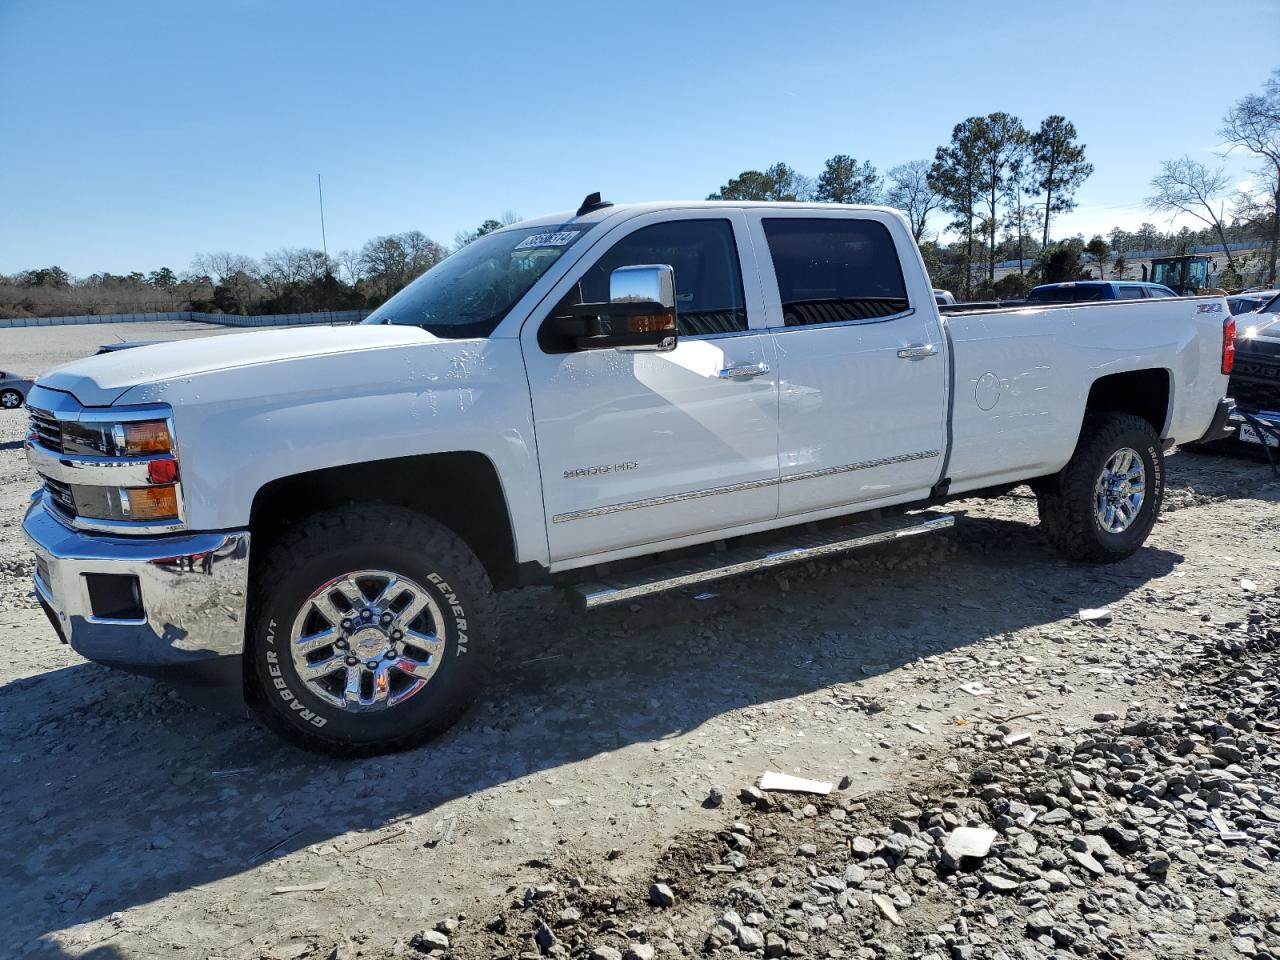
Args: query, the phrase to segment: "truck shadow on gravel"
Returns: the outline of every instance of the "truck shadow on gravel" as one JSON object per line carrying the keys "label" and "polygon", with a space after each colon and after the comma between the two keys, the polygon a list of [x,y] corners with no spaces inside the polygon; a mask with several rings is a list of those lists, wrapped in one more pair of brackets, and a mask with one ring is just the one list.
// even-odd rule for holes
{"label": "truck shadow on gravel", "polygon": [[507,628],[500,667],[484,697],[453,732],[409,755],[340,763],[298,752],[243,718],[195,708],[165,685],[83,663],[0,687],[0,728],[6,731],[7,774],[2,803],[14,839],[0,855],[6,954],[42,935],[244,872],[293,850],[430,811],[447,801],[633,744],[661,740],[733,710],[861,681],[927,655],[956,651],[999,634],[1072,617],[1082,607],[1105,607],[1178,565],[1179,554],[1148,547],[1123,564],[1102,568],[1073,566],[1054,557],[1025,523],[961,516],[953,534],[840,561],[805,566],[712,585],[713,598],[697,601],[692,591],[575,617],[550,590],[504,597]]}

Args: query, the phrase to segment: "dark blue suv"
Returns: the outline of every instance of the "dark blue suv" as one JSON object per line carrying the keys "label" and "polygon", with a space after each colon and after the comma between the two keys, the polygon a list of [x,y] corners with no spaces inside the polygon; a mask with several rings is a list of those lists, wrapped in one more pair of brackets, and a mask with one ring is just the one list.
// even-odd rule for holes
{"label": "dark blue suv", "polygon": [[1032,289],[1026,298],[1028,302],[1043,303],[1081,302],[1111,300],[1137,300],[1155,298],[1176,297],[1174,291],[1164,285],[1146,282],[1090,280],[1041,285]]}

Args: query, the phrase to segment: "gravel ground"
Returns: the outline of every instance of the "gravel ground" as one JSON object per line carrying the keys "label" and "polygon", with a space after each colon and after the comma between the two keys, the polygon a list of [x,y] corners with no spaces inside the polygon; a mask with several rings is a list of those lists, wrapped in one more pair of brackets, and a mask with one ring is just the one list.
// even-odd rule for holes
{"label": "gravel ground", "polygon": [[[1063,563],[1041,544],[1025,489],[997,501],[961,501],[955,530],[932,541],[720,584],[702,601],[692,591],[576,617],[551,590],[506,595],[503,656],[488,692],[450,735],[411,753],[343,764],[295,752],[234,711],[197,708],[165,684],[88,665],[59,644],[31,598],[19,521],[32,482],[21,457],[22,416],[0,416],[0,631],[9,654],[0,665],[0,728],[7,732],[0,806],[12,834],[0,858],[0,956],[248,958],[439,956],[790,956],[967,960],[1081,956],[1280,957],[1276,724],[1280,484],[1252,459],[1171,455],[1166,512],[1145,549],[1124,564],[1099,569]],[[108,332],[130,338],[213,333],[112,327],[0,331],[3,362],[38,372],[94,347]],[[829,797],[751,792],[766,769],[837,783]]]}

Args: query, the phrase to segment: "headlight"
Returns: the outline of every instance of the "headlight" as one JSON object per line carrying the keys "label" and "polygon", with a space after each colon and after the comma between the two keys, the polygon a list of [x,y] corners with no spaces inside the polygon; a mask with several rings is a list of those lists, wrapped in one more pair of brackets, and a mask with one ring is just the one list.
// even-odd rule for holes
{"label": "headlight", "polygon": [[129,456],[166,453],[171,452],[173,446],[166,420],[119,424],[115,429],[118,448],[116,454]]}
{"label": "headlight", "polygon": [[119,423],[67,422],[62,423],[63,451],[67,453],[103,456],[145,456],[173,452],[172,438],[166,420],[148,420]]}
{"label": "headlight", "polygon": [[74,526],[92,531],[148,534],[182,528],[184,522],[180,470],[168,409],[157,404],[141,409],[120,408],[100,410],[76,409],[65,403],[57,412],[32,408],[27,450],[29,459],[43,478],[49,504]]}

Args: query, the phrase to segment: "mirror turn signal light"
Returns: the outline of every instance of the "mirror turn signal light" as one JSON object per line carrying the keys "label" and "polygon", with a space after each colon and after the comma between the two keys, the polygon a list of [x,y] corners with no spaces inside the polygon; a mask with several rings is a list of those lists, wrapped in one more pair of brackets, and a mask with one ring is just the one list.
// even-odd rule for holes
{"label": "mirror turn signal light", "polygon": [[676,330],[675,317],[667,314],[660,314],[656,315],[647,315],[626,317],[627,333],[634,334],[665,332],[670,332],[674,334]]}

